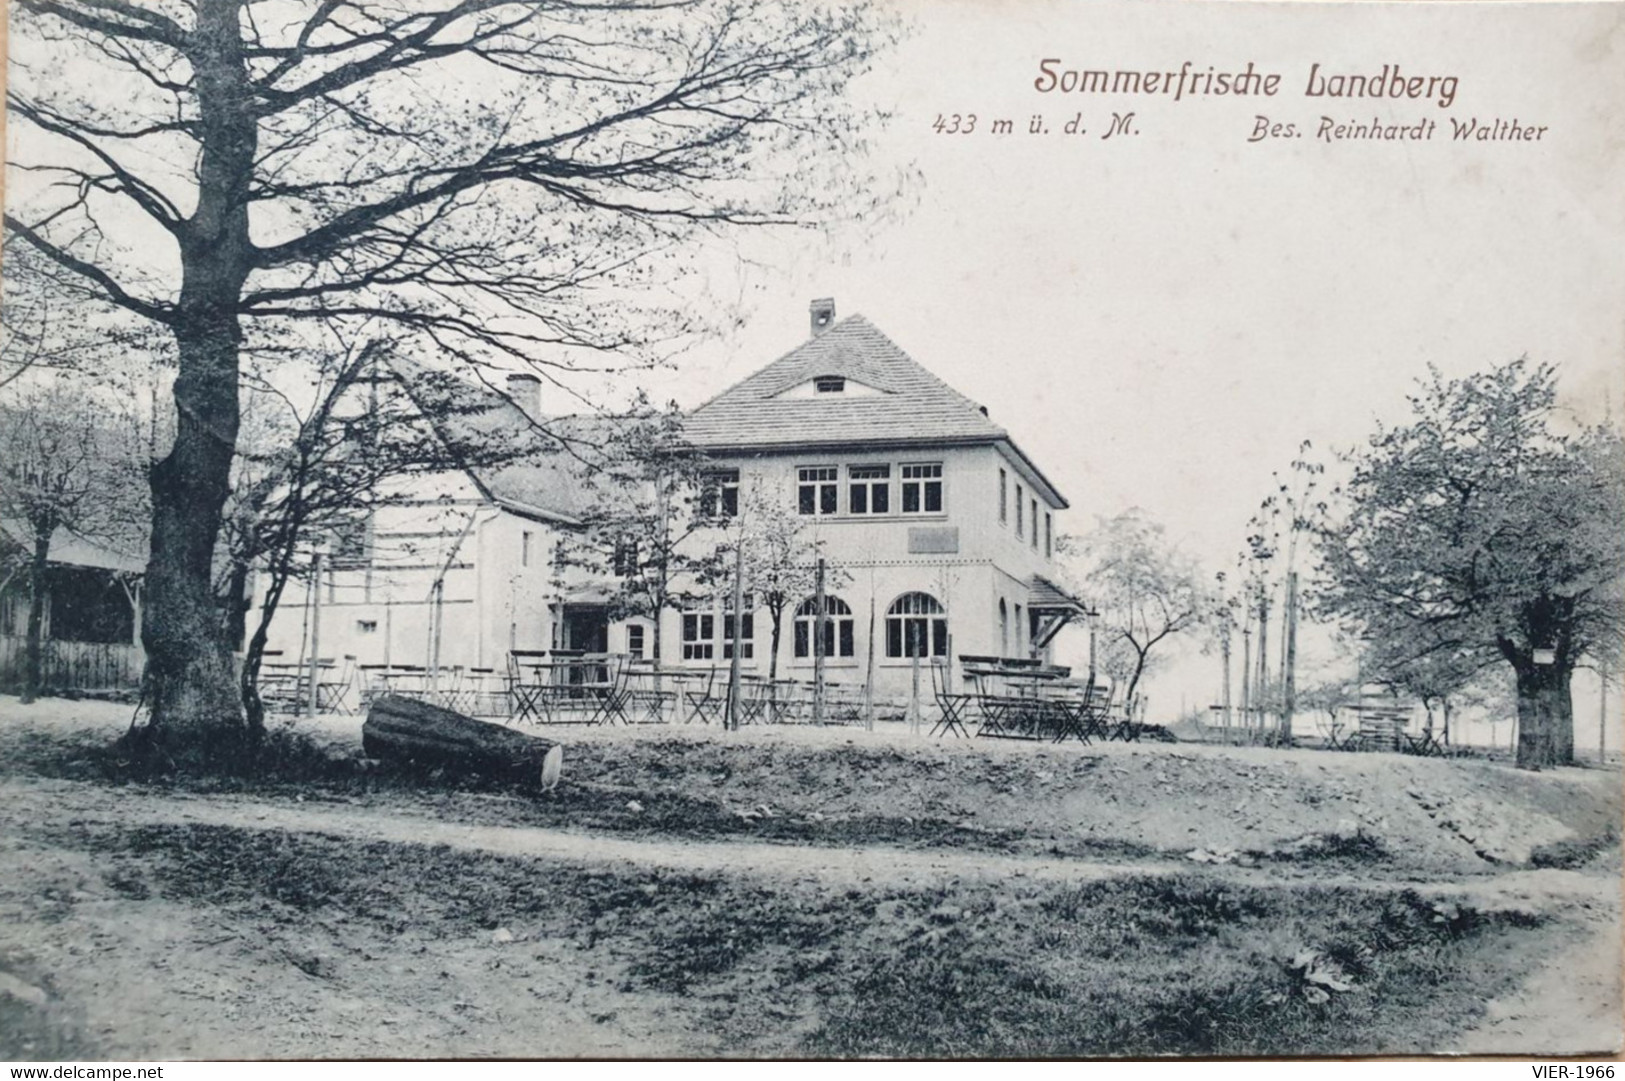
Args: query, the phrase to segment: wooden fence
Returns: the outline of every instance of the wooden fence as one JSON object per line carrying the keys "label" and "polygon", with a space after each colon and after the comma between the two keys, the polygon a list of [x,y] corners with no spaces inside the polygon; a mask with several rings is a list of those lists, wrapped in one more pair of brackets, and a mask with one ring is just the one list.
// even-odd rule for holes
{"label": "wooden fence", "polygon": [[[124,643],[95,643],[48,640],[42,643],[42,690],[49,692],[89,692],[139,689],[145,658],[141,646]],[[14,693],[21,687],[26,659],[26,639],[20,636],[0,636],[0,689]]]}

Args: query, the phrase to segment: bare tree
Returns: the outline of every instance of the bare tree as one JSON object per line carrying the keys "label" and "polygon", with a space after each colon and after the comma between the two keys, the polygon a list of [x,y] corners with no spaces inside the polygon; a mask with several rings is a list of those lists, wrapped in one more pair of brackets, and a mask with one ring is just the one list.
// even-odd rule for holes
{"label": "bare tree", "polygon": [[242,350],[304,319],[372,319],[429,340],[447,359],[517,362],[559,381],[579,365],[570,350],[623,350],[640,341],[637,298],[682,242],[711,229],[864,213],[853,191],[869,188],[855,171],[865,119],[842,91],[892,33],[861,6],[835,12],[762,0],[426,0],[413,4],[359,0],[18,0],[13,7],[9,104],[18,146],[7,230],[111,301],[170,331],[178,356],[173,447],[151,470],[153,520],[144,627],[153,736],[233,754],[248,729],[214,609],[210,573],[238,437]]}
{"label": "bare tree", "polygon": [[1125,685],[1124,703],[1134,702],[1142,680],[1161,656],[1157,649],[1171,637],[1197,629],[1216,607],[1195,563],[1165,538],[1163,527],[1136,509],[1101,522],[1094,531],[1068,544],[1067,549],[1082,557],[1078,574],[1100,617],[1100,627],[1105,635],[1101,667]]}
{"label": "bare tree", "polygon": [[[314,393],[306,404],[268,383],[255,380],[249,402],[274,403],[275,411],[256,418],[252,408],[244,413],[256,434],[241,440],[232,496],[227,503],[216,589],[228,624],[241,625],[245,642],[240,687],[251,731],[263,729],[264,711],[257,684],[271,625],[289,582],[310,572],[309,553],[323,542],[336,542],[340,558],[365,559],[364,544],[351,544],[366,533],[367,518],[381,509],[423,499],[426,493],[406,481],[467,469],[490,469],[561,451],[543,434],[507,422],[512,416],[481,389],[449,374],[420,368],[393,354],[390,342],[372,338],[317,358]],[[252,633],[246,629],[248,574],[256,568],[264,573],[266,584]],[[498,412],[503,423],[488,423],[486,418]]]}

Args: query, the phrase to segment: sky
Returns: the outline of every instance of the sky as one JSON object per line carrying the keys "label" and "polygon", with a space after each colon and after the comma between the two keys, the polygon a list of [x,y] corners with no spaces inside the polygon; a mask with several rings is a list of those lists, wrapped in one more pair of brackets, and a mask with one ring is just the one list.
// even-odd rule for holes
{"label": "sky", "polygon": [[[912,10],[913,34],[855,89],[895,108],[895,119],[874,141],[881,163],[914,167],[919,178],[896,221],[823,237],[751,238],[738,264],[719,256],[712,286],[743,304],[739,333],[694,349],[656,389],[694,405],[801,342],[811,297],[834,296],[840,315],[861,312],[928,368],[991,411],[1072,501],[1063,527],[1074,532],[1131,507],[1145,508],[1211,571],[1233,566],[1250,516],[1306,438],[1322,451],[1356,446],[1380,420],[1402,420],[1408,386],[1432,364],[1455,376],[1523,356],[1560,365],[1564,403],[1579,420],[1598,420],[1625,389],[1625,199],[1620,198],[1625,89],[1625,8],[1601,4],[1072,4],[1026,1],[924,4]],[[1060,59],[1057,69],[1240,70],[1249,62],[1283,77],[1275,97],[1135,98],[1036,91],[1043,58]],[[1313,63],[1321,72],[1456,76],[1455,100],[1311,98],[1302,95]],[[1218,662],[1189,652],[1150,688],[1168,710],[1216,693]],[[1340,122],[1435,123],[1430,142],[1316,141],[1322,115]],[[1451,119],[1546,127],[1539,140],[1452,142]],[[1248,142],[1260,115],[1303,129],[1302,137]],[[1133,109],[1138,135],[1101,139],[1113,112]],[[934,133],[937,116],[978,115],[971,135]],[[1580,707],[1580,741],[1595,740],[1595,706]],[[1081,112],[1085,136],[1058,131]],[[998,118],[1014,120],[1012,134],[987,133]],[[1025,133],[1035,112],[1051,133]]]}

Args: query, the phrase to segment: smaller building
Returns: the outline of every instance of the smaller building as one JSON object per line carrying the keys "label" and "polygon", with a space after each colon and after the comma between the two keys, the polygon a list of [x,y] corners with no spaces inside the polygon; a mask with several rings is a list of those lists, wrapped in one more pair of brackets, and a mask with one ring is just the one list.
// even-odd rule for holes
{"label": "smaller building", "polygon": [[[79,691],[138,687],[145,659],[139,640],[143,558],[102,541],[86,538],[60,526],[51,537],[46,571],[42,630],[45,687]],[[0,520],[0,615],[0,687],[12,688],[21,685],[30,605],[30,566],[34,552],[31,532],[19,522]]]}

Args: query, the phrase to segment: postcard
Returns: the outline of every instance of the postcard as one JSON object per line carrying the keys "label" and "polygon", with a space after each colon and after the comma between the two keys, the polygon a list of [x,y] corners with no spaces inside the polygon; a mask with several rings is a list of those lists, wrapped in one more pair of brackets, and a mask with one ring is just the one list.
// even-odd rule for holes
{"label": "postcard", "polygon": [[1625,8],[1622,4],[961,0],[15,0],[9,9],[0,440],[0,1057],[32,1062],[369,1059],[1274,1059],[1304,1056],[1616,1055],[1621,1049],[1621,678],[1625,665]]}

